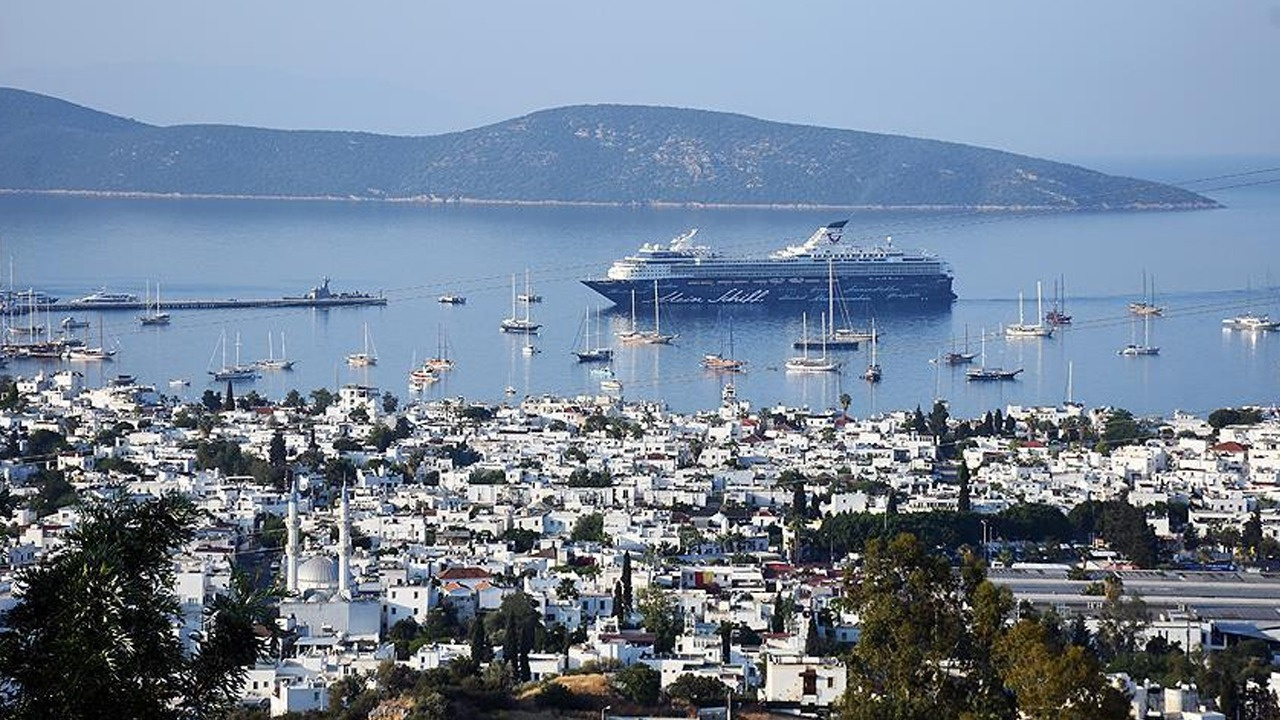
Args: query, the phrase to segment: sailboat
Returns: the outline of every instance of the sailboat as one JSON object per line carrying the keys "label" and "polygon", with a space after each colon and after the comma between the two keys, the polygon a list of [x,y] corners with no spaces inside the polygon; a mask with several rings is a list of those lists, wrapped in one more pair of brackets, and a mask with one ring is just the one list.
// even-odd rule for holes
{"label": "sailboat", "polygon": [[875,383],[881,381],[881,369],[877,359],[877,339],[875,322],[873,317],[872,323],[871,336],[871,356],[870,363],[863,375],[864,379],[870,382]]}
{"label": "sailboat", "polygon": [[[517,308],[516,275],[512,274],[512,311],[511,316],[501,321],[500,327],[503,332],[513,333],[536,334],[540,328],[540,324],[531,322],[529,311],[529,302],[525,303],[524,318],[518,317]],[[529,274],[526,269],[525,279],[526,289],[525,295],[529,295]]]}
{"label": "sailboat", "polygon": [[281,335],[282,356],[278,359],[274,357],[274,347],[272,334],[268,332],[269,355],[267,359],[259,359],[255,364],[258,369],[275,371],[280,370],[292,370],[294,364],[294,360],[288,360],[285,345],[284,333],[282,330]]}
{"label": "sailboat", "polygon": [[983,328],[981,342],[981,366],[966,370],[966,380],[971,381],[1002,381],[1015,379],[1018,374],[1022,372],[1022,368],[1007,370],[997,367],[990,367],[986,366],[985,345],[985,330]]}
{"label": "sailboat", "polygon": [[99,316],[99,342],[98,347],[76,346],[69,346],[66,350],[66,358],[71,361],[88,362],[111,360],[116,355],[116,350],[107,350],[103,341],[103,327],[102,318]]}
{"label": "sailboat", "polygon": [[[1023,311],[1023,296],[1019,291],[1019,322],[1015,324],[1005,326],[1004,331],[1005,336],[1011,338],[1043,338],[1052,337],[1053,327],[1043,322],[1032,324],[1025,323]],[[1043,318],[1041,294],[1041,284],[1037,281],[1037,318]]]}
{"label": "sailboat", "polygon": [[1141,316],[1163,316],[1164,308],[1156,305],[1154,302],[1154,278],[1151,279],[1149,292],[1147,276],[1144,270],[1142,278],[1143,280],[1143,292],[1144,298],[1138,301],[1129,303],[1128,308],[1130,313]]}
{"label": "sailboat", "polygon": [[701,362],[702,367],[717,372],[741,372],[745,370],[746,361],[734,358],[734,345],[733,338],[732,317],[730,316],[728,326],[729,354],[726,358],[723,352],[705,354]]}
{"label": "sailboat", "polygon": [[[955,339],[952,335],[952,350],[943,354],[940,359],[942,363],[952,366],[966,364],[970,364],[976,358],[976,354],[968,351],[969,347],[967,325],[965,327],[965,348],[964,352],[960,352],[955,349]],[[931,362],[936,362],[939,360],[931,360]]]}
{"label": "sailboat", "polygon": [[[835,281],[832,261],[828,258],[828,304],[827,317],[831,319],[832,328],[830,332],[824,332],[820,338],[809,339],[803,338],[793,343],[793,349],[805,349],[804,345],[808,345],[810,349],[816,349],[824,345],[829,349],[857,350],[861,342],[869,340],[871,335],[866,331],[849,327],[835,328]],[[842,301],[842,313],[847,323],[848,317]]]}
{"label": "sailboat", "polygon": [[364,348],[362,352],[348,354],[346,357],[347,364],[354,367],[364,367],[376,365],[378,360],[376,352],[376,348],[372,348],[367,322],[364,325]]}
{"label": "sailboat", "polygon": [[155,302],[153,306],[150,301],[149,282],[144,303],[144,314],[138,318],[142,326],[157,326],[168,325],[171,319],[169,314],[162,311],[161,307],[160,292],[160,284],[157,282],[155,297]]}
{"label": "sailboat", "polygon": [[1065,279],[1055,280],[1054,295],[1054,301],[1050,311],[1044,315],[1045,320],[1050,326],[1057,327],[1071,324],[1073,317],[1065,312]]}
{"label": "sailboat", "polygon": [[[1159,348],[1150,345],[1150,314],[1142,316],[1144,328],[1144,340],[1142,344],[1138,344],[1133,340],[1127,345],[1117,352],[1119,355],[1129,357],[1158,355]],[[1133,331],[1131,327],[1131,336]]]}
{"label": "sailboat", "polygon": [[675,334],[662,334],[660,326],[660,307],[658,281],[654,279],[654,330],[638,330],[635,326],[635,297],[632,293],[632,330],[619,334],[620,339],[625,343],[632,344],[669,344],[679,335]]}
{"label": "sailboat", "polygon": [[436,373],[449,371],[453,369],[454,365],[453,359],[449,357],[449,348],[447,340],[445,336],[443,326],[438,326],[438,333],[437,352],[435,356],[426,359],[422,366]]}
{"label": "sailboat", "polygon": [[[226,348],[226,333],[224,329],[220,335],[219,348],[215,348],[215,354],[221,349],[221,368],[208,371],[214,381],[252,380],[257,378],[257,368],[253,365],[242,365],[240,361],[240,350],[241,346],[239,333],[236,334],[235,349],[235,364],[227,365]],[[210,364],[212,364],[213,356],[210,357]]]}
{"label": "sailboat", "polygon": [[[613,354],[613,349],[605,346],[593,346],[591,342],[591,317],[589,312],[584,314],[583,327],[583,345],[581,349],[573,352],[581,363],[595,362],[608,362],[612,360]],[[596,337],[599,343],[599,311],[597,307],[595,321],[597,326]]]}
{"label": "sailboat", "polygon": [[[803,352],[802,356],[789,358],[785,363],[786,370],[796,372],[835,372],[839,370],[842,362],[828,358],[825,345],[823,347],[823,355],[819,358],[810,358],[808,352],[807,314],[802,314],[802,336],[806,342],[802,348]],[[826,338],[826,320],[824,315],[822,322],[822,337]]]}

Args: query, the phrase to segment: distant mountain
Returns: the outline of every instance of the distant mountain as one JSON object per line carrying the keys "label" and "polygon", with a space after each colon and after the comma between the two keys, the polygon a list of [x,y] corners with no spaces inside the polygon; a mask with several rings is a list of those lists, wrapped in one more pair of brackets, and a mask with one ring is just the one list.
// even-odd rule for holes
{"label": "distant mountain", "polygon": [[1080,167],[974,146],[898,136],[770,122],[728,113],[645,106],[597,105],[552,109],[469,131],[422,137],[403,137],[351,132],[287,131],[224,125],[152,126],[26,91],[0,88],[0,189],[166,194],[633,204],[818,205],[831,206],[1127,209],[1216,207],[1214,200],[1168,185],[1102,174]]}

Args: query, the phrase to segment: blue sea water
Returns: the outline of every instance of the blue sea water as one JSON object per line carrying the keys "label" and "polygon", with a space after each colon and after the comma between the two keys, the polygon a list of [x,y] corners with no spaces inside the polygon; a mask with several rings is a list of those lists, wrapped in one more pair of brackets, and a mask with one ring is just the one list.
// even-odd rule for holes
{"label": "blue sea water", "polygon": [[[0,252],[11,260],[14,283],[72,299],[102,287],[139,294],[158,281],[165,298],[296,296],[331,275],[334,289],[385,292],[386,307],[314,310],[174,311],[170,326],[141,328],[131,312],[102,313],[101,333],[120,352],[113,363],[80,366],[92,384],[128,372],[168,393],[197,397],[209,386],[207,369],[221,364],[220,336],[239,337],[244,361],[268,355],[268,335],[283,336],[296,370],[271,374],[239,387],[272,397],[350,382],[368,383],[408,399],[407,371],[444,345],[458,365],[423,396],[457,396],[498,403],[509,385],[524,394],[599,392],[599,379],[572,356],[586,313],[607,303],[579,283],[645,242],[664,241],[694,226],[700,241],[726,252],[765,252],[804,238],[818,225],[843,217],[831,211],[401,205],[369,203],[0,196]],[[672,347],[616,346],[614,369],[629,399],[660,399],[678,411],[714,407],[727,380],[752,403],[835,407],[842,392],[853,397],[853,414],[930,405],[936,397],[950,401],[953,414],[972,415],[1009,404],[1057,404],[1066,398],[1070,366],[1075,400],[1153,415],[1179,409],[1203,413],[1224,405],[1275,402],[1280,379],[1280,333],[1252,334],[1222,331],[1221,318],[1248,310],[1280,316],[1272,271],[1280,271],[1280,187],[1264,183],[1209,192],[1227,207],[1213,211],[1048,214],[853,212],[846,238],[928,248],[952,262],[959,299],[948,312],[878,316],[883,382],[873,386],[861,379],[869,351],[841,352],[847,367],[839,376],[796,376],[780,369],[801,329],[800,315],[745,307],[724,312],[675,309],[663,314],[663,328],[680,334]],[[998,334],[1001,325],[1018,321],[1018,292],[1025,296],[1028,321],[1035,315],[1036,280],[1044,283],[1046,310],[1056,280],[1064,281],[1073,324],[1047,340],[1008,341]],[[976,353],[985,330],[987,365],[1025,368],[1015,383],[966,383],[962,370],[931,364],[928,359],[965,342]],[[525,270],[544,301],[530,309],[544,331],[533,340],[542,353],[522,355],[523,337],[500,334],[497,323],[512,312],[512,276],[522,285]],[[1144,333],[1125,311],[1141,295],[1144,274],[1167,313],[1149,326],[1159,357],[1121,358],[1116,351]],[[727,378],[700,369],[702,354],[725,350],[731,321],[736,355],[749,360],[749,372]],[[343,356],[362,349],[366,323],[380,362],[373,368],[348,369]],[[631,322],[626,308],[605,311],[601,321],[608,338]],[[8,374],[29,375],[58,365],[11,359]],[[435,301],[444,292],[466,295],[467,305],[447,306]],[[189,378],[188,388],[169,387],[170,378]]]}

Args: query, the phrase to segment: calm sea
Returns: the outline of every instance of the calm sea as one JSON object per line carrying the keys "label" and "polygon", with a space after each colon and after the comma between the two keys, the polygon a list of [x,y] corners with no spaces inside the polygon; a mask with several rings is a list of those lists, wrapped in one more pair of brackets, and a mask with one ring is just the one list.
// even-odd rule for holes
{"label": "calm sea", "polygon": [[[128,372],[168,393],[197,397],[210,386],[207,370],[222,363],[219,339],[226,332],[228,360],[234,359],[236,335],[245,361],[281,351],[281,340],[297,368],[239,385],[271,397],[352,382],[368,383],[408,399],[407,371],[417,362],[446,348],[457,368],[423,394],[501,402],[509,386],[524,394],[598,392],[599,379],[572,356],[586,313],[609,304],[577,282],[646,242],[664,241],[694,226],[700,241],[726,252],[764,252],[804,238],[819,225],[842,217],[834,212],[544,207],[445,207],[357,203],[206,200],[146,200],[0,196],[0,253],[12,260],[13,283],[72,299],[102,287],[143,295],[146,285],[159,283],[163,298],[251,298],[300,294],[330,275],[333,289],[384,292],[391,302],[383,309],[175,311],[169,327],[141,328],[132,313],[103,313],[100,332],[119,352],[115,362],[82,367],[91,384]],[[749,372],[732,377],[740,397],[756,403],[835,407],[842,392],[851,395],[856,415],[949,400],[954,414],[971,415],[1010,404],[1057,404],[1066,399],[1070,366],[1075,399],[1090,405],[1111,404],[1144,414],[1186,410],[1201,413],[1226,405],[1275,402],[1280,374],[1280,333],[1247,334],[1222,330],[1221,318],[1248,310],[1280,316],[1272,271],[1280,271],[1280,186],[1264,184],[1209,191],[1226,209],[1192,212],[1033,214],[854,212],[846,238],[883,239],[940,253],[954,265],[959,300],[945,313],[878,316],[883,382],[873,386],[861,379],[869,351],[842,353],[847,370],[835,376],[795,376],[780,370],[802,328],[799,313],[672,310],[663,314],[663,328],[680,334],[671,347],[617,347],[614,368],[628,398],[665,400],[676,411],[715,407],[725,380],[698,367],[703,353],[726,350],[731,324],[735,354],[750,361]],[[1073,324],[1047,340],[1006,341],[997,331],[1018,318],[1018,293],[1025,295],[1027,320],[1035,316],[1036,281],[1043,282],[1047,310],[1056,280],[1063,283]],[[532,358],[521,353],[525,338],[500,334],[497,323],[512,312],[511,279],[526,272],[544,302],[532,306],[533,319],[544,324]],[[1016,383],[967,384],[961,368],[939,367],[928,360],[956,345],[978,353],[985,330],[987,365],[1025,368]],[[1141,297],[1145,275],[1166,315],[1145,328],[1128,317],[1126,304]],[[348,369],[342,358],[363,348],[366,328],[380,362],[368,369]],[[1160,355],[1126,359],[1116,351],[1147,332]],[[614,309],[600,319],[607,336],[630,323],[626,309]],[[26,376],[58,365],[14,359],[6,372]],[[1162,179],[1204,178],[1215,171],[1165,169]],[[463,306],[440,305],[436,297],[446,292],[467,296]],[[1243,184],[1227,179],[1192,189]],[[189,388],[169,386],[172,378],[190,379]],[[90,314],[94,342],[100,317]]]}

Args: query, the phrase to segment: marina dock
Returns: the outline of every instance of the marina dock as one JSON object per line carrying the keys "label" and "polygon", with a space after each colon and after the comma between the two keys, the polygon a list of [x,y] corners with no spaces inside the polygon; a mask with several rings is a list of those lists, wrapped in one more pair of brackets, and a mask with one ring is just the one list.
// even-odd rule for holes
{"label": "marina dock", "polygon": [[[243,309],[252,308],[322,308],[352,306],[385,306],[388,300],[382,296],[334,296],[325,298],[299,297],[295,298],[255,299],[190,299],[164,300],[163,310]],[[143,300],[130,301],[83,303],[71,302],[60,302],[41,306],[38,310],[56,312],[138,310],[145,310],[148,306]],[[15,307],[14,312],[22,312],[23,308]]]}
{"label": "marina dock", "polygon": [[[334,293],[329,288],[330,278],[324,277],[321,285],[311,288],[305,295],[292,297],[288,296],[278,298],[166,299],[163,303],[163,310],[203,310],[269,308],[323,308],[357,306],[385,306],[388,300],[381,293],[377,295],[361,292],[348,292]],[[8,302],[3,303],[5,312],[21,315],[36,312],[73,312],[94,311],[159,310],[161,304],[157,298],[151,302],[128,293],[108,293],[104,291],[65,302],[45,297],[43,292],[27,291],[20,293],[9,292]],[[43,296],[46,301],[30,301]]]}

